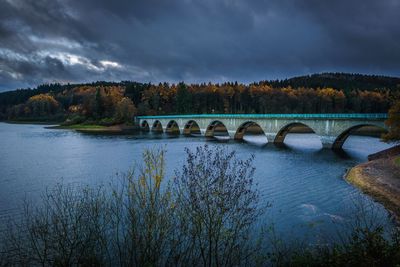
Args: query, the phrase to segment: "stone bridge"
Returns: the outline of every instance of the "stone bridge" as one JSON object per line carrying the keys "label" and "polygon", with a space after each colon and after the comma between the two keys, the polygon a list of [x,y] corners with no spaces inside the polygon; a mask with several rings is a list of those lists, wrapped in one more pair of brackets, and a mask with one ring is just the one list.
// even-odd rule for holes
{"label": "stone bridge", "polygon": [[276,144],[283,143],[286,135],[294,128],[305,127],[309,128],[310,132],[314,132],[319,137],[324,148],[340,149],[347,138],[354,131],[365,126],[374,126],[382,129],[387,130],[384,122],[388,114],[201,114],[199,115],[177,115],[155,116],[141,116],[137,117],[142,130],[162,133],[192,135],[196,134],[211,137],[224,133],[235,140],[241,140],[246,132],[263,132],[266,136],[268,141]]}

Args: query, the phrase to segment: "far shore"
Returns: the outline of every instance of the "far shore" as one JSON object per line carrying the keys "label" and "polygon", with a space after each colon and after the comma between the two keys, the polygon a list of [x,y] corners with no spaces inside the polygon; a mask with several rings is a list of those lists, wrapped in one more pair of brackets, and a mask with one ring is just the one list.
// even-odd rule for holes
{"label": "far shore", "polygon": [[73,130],[84,133],[99,134],[103,134],[107,135],[112,134],[131,134],[136,133],[141,129],[137,126],[132,124],[128,124],[124,123],[107,126],[93,123],[71,124],[64,124],[64,121],[36,120],[4,120],[0,122],[12,124],[24,124],[41,125],[45,125],[47,129],[62,129]]}
{"label": "far shore", "polygon": [[84,133],[99,134],[129,134],[137,132],[139,130],[138,126],[133,125],[121,124],[114,125],[110,126],[106,126],[95,124],[80,124],[64,125],[60,125],[47,127],[45,128],[52,129],[64,129],[73,130]]}
{"label": "far shore", "polygon": [[43,120],[1,120],[0,122],[4,123],[15,124],[25,124],[42,125],[59,125],[63,123],[63,121],[59,121]]}
{"label": "far shore", "polygon": [[393,214],[397,224],[400,224],[400,145],[379,153],[379,157],[369,157],[374,159],[365,163],[359,164],[348,171],[345,177],[348,181],[359,188],[365,193],[369,195],[382,204]]}

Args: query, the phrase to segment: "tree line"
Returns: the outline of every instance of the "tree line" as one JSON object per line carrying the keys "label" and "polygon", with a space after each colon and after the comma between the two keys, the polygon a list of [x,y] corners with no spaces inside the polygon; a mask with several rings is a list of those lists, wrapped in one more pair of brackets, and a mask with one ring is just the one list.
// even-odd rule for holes
{"label": "tree line", "polygon": [[320,73],[322,74],[317,74],[295,77],[289,79],[269,81],[264,82],[275,87],[285,87],[290,86],[296,88],[300,87],[317,88],[339,88],[345,91],[349,91],[357,89],[370,90],[379,89],[400,90],[400,78],[377,75],[364,75],[360,74],[338,73]]}
{"label": "tree line", "polygon": [[343,74],[321,74],[276,81],[265,81],[249,84],[242,84],[237,82],[190,84],[180,83],[176,84],[162,83],[156,84],[132,82],[98,82],[89,84],[65,85],[56,84],[42,85],[32,90],[26,89],[0,93],[0,119],[5,120],[47,118],[67,119],[78,122],[87,121],[114,123],[131,120],[132,116],[139,115],[228,113],[240,114],[247,113],[386,113],[394,101],[400,98],[400,79],[387,77]]}
{"label": "tree line", "polygon": [[[385,89],[369,91],[365,90],[356,90],[346,91],[330,88],[294,88],[290,87],[276,88],[263,83],[257,83],[246,85],[235,83],[187,85],[183,83],[170,85],[165,83],[157,85],[151,85],[142,91],[139,99],[133,101],[137,103],[138,111],[141,115],[170,114],[189,114],[220,113],[224,114],[259,113],[376,113],[387,112],[394,98],[398,97],[399,93]],[[127,90],[128,94],[132,90]]]}

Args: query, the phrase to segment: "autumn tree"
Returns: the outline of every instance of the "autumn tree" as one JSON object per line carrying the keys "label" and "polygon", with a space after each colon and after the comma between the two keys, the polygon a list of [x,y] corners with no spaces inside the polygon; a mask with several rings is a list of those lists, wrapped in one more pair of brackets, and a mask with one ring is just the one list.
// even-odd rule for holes
{"label": "autumn tree", "polygon": [[174,261],[178,259],[175,252],[180,241],[177,235],[176,220],[175,212],[176,206],[172,198],[172,192],[170,186],[165,184],[165,149],[148,149],[143,152],[143,164],[122,177],[122,180],[114,187],[110,205],[110,216],[111,222],[110,238],[111,252],[115,255],[112,266],[183,266],[185,263],[177,265]]}
{"label": "autumn tree", "polygon": [[48,94],[38,94],[40,95],[36,95],[29,98],[26,104],[30,111],[32,116],[42,116],[51,115],[55,114],[58,110],[60,106],[57,100],[54,99],[54,97]]}
{"label": "autumn tree", "polygon": [[391,142],[399,142],[400,140],[400,100],[397,100],[394,104],[390,109],[388,113],[388,118],[385,123],[389,128],[389,129],[388,133],[383,135],[383,139],[386,141]]}
{"label": "autumn tree", "polygon": [[[40,89],[50,91],[55,100],[59,102],[59,110],[64,110],[73,115],[95,121],[105,119],[111,120],[115,116],[118,103],[125,97],[130,98],[137,109],[138,115],[199,114],[224,113],[238,114],[243,113],[254,113],[258,114],[269,113],[382,113],[388,111],[392,99],[396,99],[400,97],[399,85],[392,89],[379,87],[375,88],[340,87],[340,80],[334,87],[319,77],[314,83],[308,84],[304,80],[264,81],[247,85],[234,82],[216,83],[186,84],[182,82],[177,84],[161,83],[155,85],[132,82],[111,83],[103,82],[73,86],[54,85],[54,93],[49,85]],[[3,100],[0,93],[0,116],[11,118],[30,116],[35,112],[40,112],[39,105],[35,105],[35,111],[24,103],[18,102],[24,97],[29,98],[33,92],[22,90],[20,96],[14,92],[4,94],[14,99]],[[2,102],[14,104],[7,106],[1,106]],[[314,80],[316,76],[307,78]]]}
{"label": "autumn tree", "polygon": [[134,105],[132,101],[132,100],[127,97],[125,97],[120,101],[118,102],[116,107],[115,116],[116,120],[120,122],[128,122],[132,120],[134,115],[137,113],[136,107]]}
{"label": "autumn tree", "polygon": [[103,116],[101,117],[111,117],[115,114],[116,108],[118,104],[123,98],[123,90],[121,87],[115,86],[111,86],[109,87],[101,87],[100,90],[100,96],[101,96],[100,100],[103,106]]}

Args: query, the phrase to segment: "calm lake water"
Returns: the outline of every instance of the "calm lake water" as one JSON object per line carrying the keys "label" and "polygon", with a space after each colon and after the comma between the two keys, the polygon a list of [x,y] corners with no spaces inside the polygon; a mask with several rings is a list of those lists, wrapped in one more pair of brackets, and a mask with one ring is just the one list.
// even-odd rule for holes
{"label": "calm lake water", "polygon": [[262,202],[272,204],[262,222],[268,224],[273,222],[277,231],[291,238],[334,236],[338,230],[338,225],[348,224],[354,221],[354,209],[361,201],[365,206],[369,216],[388,221],[388,214],[383,207],[346,182],[343,177],[347,169],[359,163],[367,160],[367,155],[390,147],[376,138],[369,137],[351,136],[346,142],[344,148],[346,153],[340,155],[330,150],[323,149],[317,136],[310,134],[289,134],[285,142],[288,148],[278,148],[271,144],[263,145],[263,137],[247,137],[247,142],[241,143],[233,141],[226,143],[206,140],[200,137],[183,137],[173,138],[163,135],[142,134],[134,136],[104,136],[83,134],[72,131],[46,129],[40,125],[20,125],[0,123],[0,221],[4,221],[20,213],[22,202],[25,198],[35,203],[47,187],[51,187],[57,183],[74,184],[107,185],[115,179],[115,173],[125,172],[132,167],[134,162],[140,162],[142,149],[163,146],[167,149],[167,177],[171,177],[175,169],[180,169],[185,158],[184,147],[193,148],[207,143],[212,146],[224,146],[237,151],[238,155],[244,158],[255,155],[255,177],[262,194]]}

